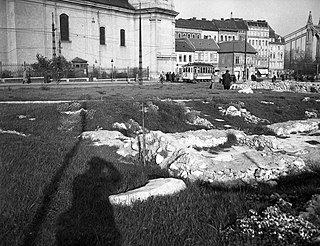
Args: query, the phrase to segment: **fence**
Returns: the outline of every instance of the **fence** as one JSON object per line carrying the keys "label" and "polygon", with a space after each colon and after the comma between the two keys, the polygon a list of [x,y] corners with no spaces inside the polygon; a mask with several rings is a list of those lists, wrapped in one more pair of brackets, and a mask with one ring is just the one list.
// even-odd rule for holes
{"label": "fence", "polygon": [[[61,74],[62,78],[88,78],[88,80],[101,79],[108,79],[112,80],[125,79],[136,79],[139,72],[138,67],[117,68],[117,67],[110,68],[106,68],[91,66],[85,67],[79,68],[74,68],[70,71],[66,71],[65,73]],[[39,79],[40,77],[43,81],[43,75],[39,74],[39,71],[35,71],[30,64],[25,63],[23,64],[5,64],[0,61],[0,79],[6,79],[12,81],[18,80],[22,78],[24,69],[26,69],[34,81],[35,78]],[[150,76],[149,67],[142,69],[142,76],[144,80],[149,80]],[[46,75],[52,78],[53,77],[52,71],[48,70]]]}

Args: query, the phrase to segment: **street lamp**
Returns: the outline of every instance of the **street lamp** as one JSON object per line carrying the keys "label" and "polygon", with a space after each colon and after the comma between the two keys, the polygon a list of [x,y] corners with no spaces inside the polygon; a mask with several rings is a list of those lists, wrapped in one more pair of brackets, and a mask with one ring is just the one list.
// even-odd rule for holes
{"label": "street lamp", "polygon": [[113,78],[114,68],[113,64],[114,60],[112,59],[111,59],[112,68],[111,77],[112,82],[113,82]]}

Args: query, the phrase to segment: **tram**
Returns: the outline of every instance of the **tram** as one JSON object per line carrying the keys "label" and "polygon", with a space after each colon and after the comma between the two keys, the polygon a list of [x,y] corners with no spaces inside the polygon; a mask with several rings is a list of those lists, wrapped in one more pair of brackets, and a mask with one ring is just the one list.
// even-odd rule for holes
{"label": "tram", "polygon": [[190,63],[188,64],[183,66],[183,70],[182,77],[183,82],[190,82],[194,83],[198,82],[211,81],[213,73],[214,73],[214,67],[212,64],[204,63]]}

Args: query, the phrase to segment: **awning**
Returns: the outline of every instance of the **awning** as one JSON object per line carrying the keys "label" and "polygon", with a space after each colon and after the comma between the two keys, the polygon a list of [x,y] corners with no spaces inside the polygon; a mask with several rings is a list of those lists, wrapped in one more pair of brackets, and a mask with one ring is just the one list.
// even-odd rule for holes
{"label": "awning", "polygon": [[258,69],[258,70],[260,73],[261,74],[268,74],[268,69]]}

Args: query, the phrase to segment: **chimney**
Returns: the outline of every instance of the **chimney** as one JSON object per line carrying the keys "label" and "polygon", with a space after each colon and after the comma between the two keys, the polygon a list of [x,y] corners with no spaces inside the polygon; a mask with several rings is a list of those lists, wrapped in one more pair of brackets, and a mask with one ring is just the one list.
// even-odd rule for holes
{"label": "chimney", "polygon": [[206,18],[202,18],[202,20],[206,20]]}
{"label": "chimney", "polygon": [[229,18],[233,19],[233,13],[232,11],[230,16],[232,16]]}

